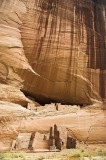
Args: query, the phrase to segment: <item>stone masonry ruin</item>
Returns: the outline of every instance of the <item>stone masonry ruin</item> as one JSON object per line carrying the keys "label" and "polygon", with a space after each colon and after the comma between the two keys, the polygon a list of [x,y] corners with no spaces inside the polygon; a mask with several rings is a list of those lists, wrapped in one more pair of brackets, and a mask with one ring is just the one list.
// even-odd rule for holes
{"label": "stone masonry ruin", "polygon": [[47,132],[43,133],[45,132],[40,133],[42,132],[25,133],[19,133],[16,139],[17,140],[13,140],[11,148],[11,150],[28,150],[36,152],[45,151],[52,151],[50,152],[56,151],[60,151],[64,149],[69,149],[76,148],[76,139],[75,139],[68,135],[67,129],[63,127],[57,127],[56,123],[54,126],[50,128],[49,132]]}

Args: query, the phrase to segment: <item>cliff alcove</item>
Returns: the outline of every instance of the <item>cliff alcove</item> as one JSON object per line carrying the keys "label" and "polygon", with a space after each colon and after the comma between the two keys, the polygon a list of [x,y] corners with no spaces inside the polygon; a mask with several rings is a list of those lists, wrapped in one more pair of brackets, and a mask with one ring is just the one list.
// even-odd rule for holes
{"label": "cliff alcove", "polygon": [[[0,142],[1,146],[8,149],[11,142],[17,134],[21,132],[30,133],[37,131],[48,131],[49,128],[55,124],[62,125],[67,128],[75,134],[78,140],[90,143],[106,143],[106,116],[105,112],[106,104],[106,39],[106,0],[0,0],[0,111]],[[28,103],[33,102],[27,97],[29,96],[42,105],[49,103],[56,103],[78,105],[90,105],[90,108],[80,109],[64,113],[60,111],[52,112],[52,108],[48,113],[44,110],[38,113],[24,108]]]}
{"label": "cliff alcove", "polygon": [[105,1],[79,0],[72,0],[74,1],[66,0],[54,0],[56,1],[49,0],[43,1],[39,0],[29,0],[31,1],[21,0],[19,2],[15,0],[13,4],[11,0],[8,3],[4,1],[1,2],[0,7],[1,12],[0,13],[1,18],[0,23],[1,33],[1,42],[0,46],[1,56],[0,63],[5,65],[8,70],[8,75],[4,74],[1,67],[1,76],[0,78],[1,82],[14,86],[33,96],[38,99],[44,101],[43,99],[55,101],[63,103],[78,104],[91,104],[97,101],[105,101],[106,94],[105,93],[106,74],[105,73],[106,65],[105,61],[106,51],[105,43],[106,39],[106,28],[105,16],[106,6]]}

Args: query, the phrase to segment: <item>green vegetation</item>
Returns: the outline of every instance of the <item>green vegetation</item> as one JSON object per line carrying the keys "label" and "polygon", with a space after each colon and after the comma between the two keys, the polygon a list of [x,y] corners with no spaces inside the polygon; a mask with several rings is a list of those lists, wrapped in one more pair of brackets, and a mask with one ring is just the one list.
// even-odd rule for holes
{"label": "green vegetation", "polygon": [[18,159],[20,158],[20,160],[25,160],[25,159],[22,153],[13,153],[9,152],[11,153],[0,153],[0,160],[12,160],[15,159],[13,160]]}
{"label": "green vegetation", "polygon": [[95,148],[95,149],[88,150],[80,149],[64,150],[62,152],[48,153],[44,152],[46,153],[27,153],[23,152],[19,153],[20,152],[14,153],[16,152],[4,153],[0,153],[0,160],[83,160],[83,157],[89,157],[91,160],[91,157],[96,156],[98,156],[105,157],[106,160],[106,150],[106,149],[99,149]]}

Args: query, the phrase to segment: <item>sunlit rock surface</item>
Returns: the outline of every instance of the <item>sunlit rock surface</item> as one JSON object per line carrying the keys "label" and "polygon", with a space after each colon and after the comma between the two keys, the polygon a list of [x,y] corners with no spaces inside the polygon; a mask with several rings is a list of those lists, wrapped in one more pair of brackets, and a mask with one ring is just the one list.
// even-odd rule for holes
{"label": "sunlit rock surface", "polygon": [[[32,0],[28,1],[24,0],[11,0],[7,1],[2,0],[0,3],[0,73],[0,80],[3,84],[5,82],[12,85],[17,86],[21,86],[24,92],[35,97],[39,101],[45,102],[54,101],[76,104],[88,104],[98,100],[104,100],[106,96],[105,94],[106,82],[105,83],[106,75],[105,71],[106,65],[105,61],[106,57],[106,50],[105,46],[106,34],[106,20],[105,22],[106,14],[106,1],[90,0],[85,1],[83,0],[72,0],[74,1],[66,0]],[[34,73],[35,70],[40,76]]]}
{"label": "sunlit rock surface", "polygon": [[[24,90],[30,94],[34,96],[44,102],[53,100],[61,102],[68,103],[88,104],[96,100],[101,100],[105,99],[106,73],[105,74],[106,62],[105,64],[106,54],[105,42],[106,26],[105,20],[106,16],[105,14],[106,8],[106,1],[95,1],[89,0],[85,1],[81,0],[77,1],[63,0],[62,1],[56,0],[48,0],[38,1],[32,0],[30,1],[24,1],[27,8],[27,12],[23,21],[23,25],[21,27],[22,36],[22,40],[24,47],[25,54],[29,62],[32,67],[40,76],[40,77],[29,76],[29,79],[25,74],[23,79],[27,79],[27,85],[25,80]],[[20,75],[23,77],[23,74]]]}
{"label": "sunlit rock surface", "polygon": [[104,0],[47,0],[0,0],[0,102],[0,147],[9,149],[12,141],[19,132],[31,132],[39,130],[42,131],[47,130],[55,123],[60,124],[64,126],[74,133],[74,134],[79,141],[84,141],[84,143],[106,143],[106,115],[105,111],[106,103],[104,103],[103,109],[100,105],[98,110],[94,108],[94,110],[80,110],[76,113],[72,113],[59,115],[54,112],[54,115],[45,117],[45,114],[39,115],[24,108],[21,107],[26,106],[29,101],[25,96],[33,97],[37,101],[40,103],[56,102],[68,104],[80,104],[86,106],[86,104],[105,102],[106,96],[106,16],[106,1]]}
{"label": "sunlit rock surface", "polygon": [[0,84],[0,100],[3,101],[11,102],[19,104],[21,104],[21,105],[26,107],[28,102],[31,100],[28,100],[22,92],[16,87],[10,86],[11,85]]}
{"label": "sunlit rock surface", "polygon": [[77,143],[81,143],[85,144],[85,146],[89,144],[105,144],[106,142],[106,114],[106,110],[88,108],[88,109],[81,110],[83,109],[74,110],[71,112],[67,111],[67,113],[65,113],[67,109],[67,106],[65,111],[57,111],[51,112],[53,114],[54,112],[54,115],[48,115],[50,114],[50,109],[42,112],[43,113],[41,116],[41,112],[37,112],[30,111],[26,109],[19,105],[7,102],[0,101],[0,151],[3,150],[11,150],[13,140],[16,140],[18,135],[22,133],[26,133],[25,134],[29,133],[40,132],[44,133],[49,132],[50,128],[54,126],[55,124],[59,127],[61,127],[67,130],[69,135],[76,139]]}

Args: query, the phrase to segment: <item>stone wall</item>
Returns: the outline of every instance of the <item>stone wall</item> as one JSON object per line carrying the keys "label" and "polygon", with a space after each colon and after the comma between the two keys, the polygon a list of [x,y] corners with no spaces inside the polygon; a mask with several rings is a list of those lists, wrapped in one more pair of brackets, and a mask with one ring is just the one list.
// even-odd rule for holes
{"label": "stone wall", "polygon": [[16,147],[15,145],[16,150],[28,150],[31,136],[31,133],[19,133],[17,138],[16,139]]}
{"label": "stone wall", "polygon": [[48,150],[49,152],[50,146],[49,135],[40,133],[38,132],[36,132],[35,137],[33,141],[32,147],[33,151],[43,151]]}

